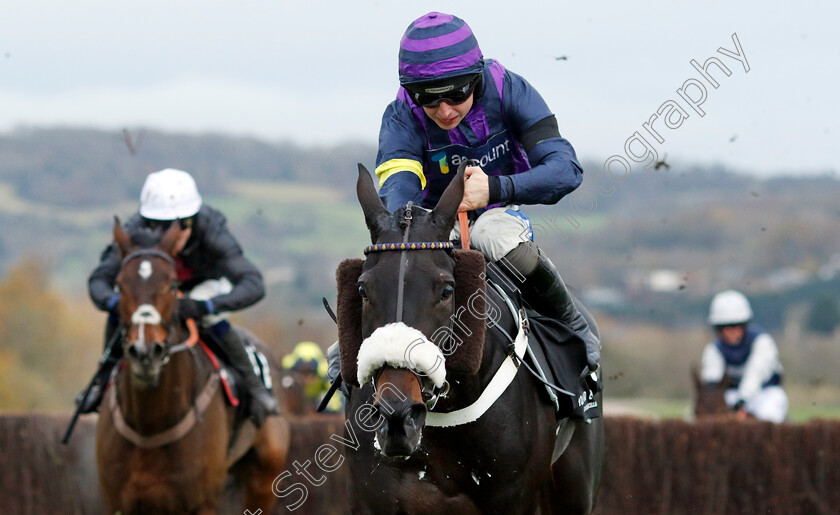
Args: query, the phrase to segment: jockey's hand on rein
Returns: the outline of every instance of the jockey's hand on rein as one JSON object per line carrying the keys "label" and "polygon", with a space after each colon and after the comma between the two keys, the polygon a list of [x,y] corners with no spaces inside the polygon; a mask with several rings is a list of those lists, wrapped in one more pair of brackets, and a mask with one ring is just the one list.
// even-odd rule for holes
{"label": "jockey's hand on rein", "polygon": [[462,202],[459,207],[459,211],[470,211],[487,206],[489,202],[489,192],[488,177],[480,167],[474,166],[468,166],[465,171],[465,183],[464,196]]}
{"label": "jockey's hand on rein", "polygon": [[198,319],[208,314],[209,314],[209,308],[206,301],[187,298],[178,299],[178,314],[183,319]]}

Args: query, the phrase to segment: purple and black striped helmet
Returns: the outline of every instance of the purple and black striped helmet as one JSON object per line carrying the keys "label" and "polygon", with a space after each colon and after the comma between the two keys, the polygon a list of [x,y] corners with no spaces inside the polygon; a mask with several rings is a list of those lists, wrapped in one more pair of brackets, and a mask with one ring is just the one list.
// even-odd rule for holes
{"label": "purple and black striped helmet", "polygon": [[401,41],[399,55],[399,76],[401,85],[430,81],[457,76],[482,73],[484,66],[482,53],[472,31],[465,21],[453,15],[436,12],[430,12],[411,23],[405,32]]}

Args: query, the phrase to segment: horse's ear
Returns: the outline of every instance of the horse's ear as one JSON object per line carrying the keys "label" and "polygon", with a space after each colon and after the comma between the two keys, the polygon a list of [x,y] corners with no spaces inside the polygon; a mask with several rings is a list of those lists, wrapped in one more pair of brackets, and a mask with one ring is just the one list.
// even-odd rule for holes
{"label": "horse's ear", "polygon": [[191,233],[190,229],[182,229],[178,220],[172,222],[170,226],[161,239],[160,243],[158,245],[159,248],[174,258],[182,249]]}
{"label": "horse's ear", "polygon": [[440,229],[442,234],[444,235],[441,239],[447,238],[451,230],[455,223],[459,207],[463,199],[464,191],[464,173],[466,166],[466,161],[462,161],[458,168],[457,172],[443,193],[440,199],[434,209],[432,215],[436,227]]}
{"label": "horse's ear", "polygon": [[375,188],[373,181],[367,169],[360,163],[358,163],[357,196],[364,213],[366,224],[371,234],[372,243],[376,243],[377,237],[382,228],[384,219],[390,217],[390,214],[382,203]]}
{"label": "horse's ear", "polygon": [[124,258],[129,252],[131,245],[130,237],[128,235],[123,229],[118,216],[114,216],[113,234],[116,245],[121,257]]}

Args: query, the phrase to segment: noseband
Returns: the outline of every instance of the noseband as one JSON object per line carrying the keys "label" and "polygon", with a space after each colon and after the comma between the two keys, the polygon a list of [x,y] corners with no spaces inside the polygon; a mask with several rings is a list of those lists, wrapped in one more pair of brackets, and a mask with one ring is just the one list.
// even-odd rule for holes
{"label": "noseband", "polygon": [[[400,251],[400,258],[396,313],[395,322],[402,322],[403,318],[405,282],[405,277],[407,265],[407,252],[414,250],[444,250],[451,252],[454,247],[452,242],[408,242],[411,227],[413,203],[409,201],[405,207],[404,217],[399,226],[405,228],[402,243],[386,243],[369,245],[363,250],[366,256],[373,252]],[[440,396],[446,396],[449,390],[449,382],[445,383],[441,389],[437,389],[434,385],[429,386],[420,380],[422,394],[428,409],[433,409]],[[450,325],[455,321],[450,317]],[[452,334],[452,330],[448,334]]]}

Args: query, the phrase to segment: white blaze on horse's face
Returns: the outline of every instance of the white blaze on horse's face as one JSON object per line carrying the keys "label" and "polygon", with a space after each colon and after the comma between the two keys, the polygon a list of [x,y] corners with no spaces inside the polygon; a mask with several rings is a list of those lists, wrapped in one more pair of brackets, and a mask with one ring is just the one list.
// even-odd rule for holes
{"label": "white blaze on horse's face", "polygon": [[153,273],[153,268],[151,263],[148,259],[141,262],[141,263],[138,269],[138,273],[142,279],[147,280]]}
{"label": "white blaze on horse's face", "polygon": [[131,319],[131,323],[139,326],[138,344],[143,345],[145,344],[145,340],[144,329],[146,324],[153,325],[159,325],[162,321],[162,317],[156,308],[150,304],[141,304],[132,315]]}

